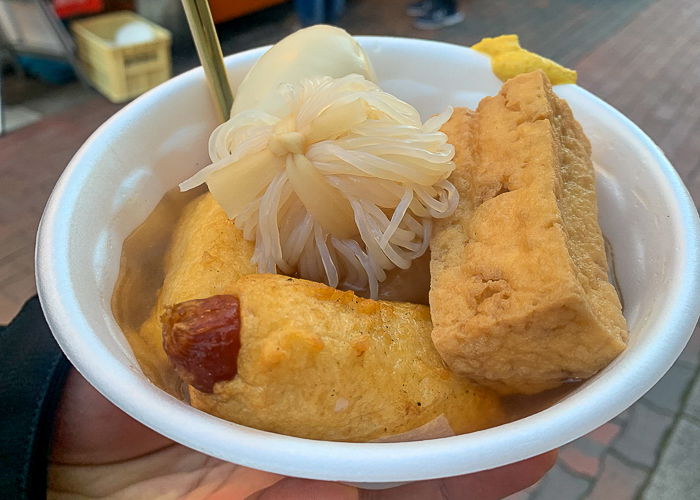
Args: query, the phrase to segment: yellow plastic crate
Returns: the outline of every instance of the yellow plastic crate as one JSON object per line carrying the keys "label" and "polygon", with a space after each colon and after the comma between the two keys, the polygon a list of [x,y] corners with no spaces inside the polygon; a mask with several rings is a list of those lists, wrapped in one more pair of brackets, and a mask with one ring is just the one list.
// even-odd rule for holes
{"label": "yellow plastic crate", "polygon": [[[171,58],[171,36],[169,31],[129,11],[121,11],[74,21],[70,26],[77,46],[78,56],[88,77],[97,89],[113,102],[123,102],[137,96],[170,78],[172,69]],[[154,39],[147,42],[128,45],[116,45],[113,41],[119,28],[132,21],[140,21],[149,25],[155,34]]]}

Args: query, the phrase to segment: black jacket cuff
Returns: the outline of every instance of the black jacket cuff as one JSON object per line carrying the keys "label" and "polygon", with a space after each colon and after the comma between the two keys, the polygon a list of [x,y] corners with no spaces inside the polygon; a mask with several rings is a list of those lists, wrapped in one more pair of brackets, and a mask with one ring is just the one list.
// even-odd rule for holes
{"label": "black jacket cuff", "polygon": [[4,498],[46,498],[46,482],[48,461],[54,416],[70,365],[54,339],[45,320],[37,297],[33,297],[24,306],[12,323],[0,329],[0,402],[2,406],[0,432],[0,490]]}

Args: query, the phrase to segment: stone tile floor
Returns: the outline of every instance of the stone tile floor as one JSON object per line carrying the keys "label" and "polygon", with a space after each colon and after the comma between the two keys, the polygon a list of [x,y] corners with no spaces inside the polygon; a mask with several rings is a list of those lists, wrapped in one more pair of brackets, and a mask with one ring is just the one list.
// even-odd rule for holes
{"label": "stone tile floor", "polygon": [[[460,2],[467,16],[465,23],[435,32],[416,31],[403,13],[406,0],[388,0],[380,3],[369,0],[351,0],[341,25],[354,34],[377,34],[428,38],[469,45],[485,36],[511,32],[519,33],[524,46],[578,69],[579,83],[625,113],[662,147],[680,174],[697,203],[700,198],[700,142],[696,131],[700,123],[700,4],[695,0],[520,0],[473,0]],[[558,464],[540,483],[510,499],[673,499],[700,498],[700,376],[700,333],[696,332],[678,362],[645,397],[613,421],[561,449]],[[0,325],[10,320],[24,300],[34,293],[33,268],[34,236],[43,206],[59,174],[87,136],[119,107],[77,84],[55,88],[8,79],[7,91],[17,119],[33,123],[0,138]],[[224,54],[274,42],[296,28],[296,21],[288,4],[219,26]],[[177,73],[197,64],[190,44],[179,42],[174,51],[174,68]]]}

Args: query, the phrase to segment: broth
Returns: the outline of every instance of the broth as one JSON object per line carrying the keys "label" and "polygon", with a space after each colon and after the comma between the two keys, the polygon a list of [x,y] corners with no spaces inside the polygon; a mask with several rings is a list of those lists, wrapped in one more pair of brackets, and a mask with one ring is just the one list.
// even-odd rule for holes
{"label": "broth", "polygon": [[180,217],[187,203],[203,193],[206,189],[202,187],[182,193],[176,188],[167,192],[144,222],[125,239],[122,249],[119,274],[112,299],[112,310],[119,325],[126,331],[137,331],[150,313],[156,302],[157,294],[164,280],[164,258],[171,241],[172,230]]}
{"label": "broth", "polygon": [[164,268],[165,256],[170,245],[173,228],[180,217],[187,203],[205,191],[204,187],[182,193],[176,188],[167,192],[142,224],[135,229],[125,240],[122,249],[119,274],[112,297],[111,303],[114,316],[129,343],[142,370],[150,381],[173,396],[185,400],[187,395],[186,388],[174,370],[167,364],[152,362],[153,355],[149,346],[140,335],[141,325],[146,321],[156,304],[158,294],[165,276]]}

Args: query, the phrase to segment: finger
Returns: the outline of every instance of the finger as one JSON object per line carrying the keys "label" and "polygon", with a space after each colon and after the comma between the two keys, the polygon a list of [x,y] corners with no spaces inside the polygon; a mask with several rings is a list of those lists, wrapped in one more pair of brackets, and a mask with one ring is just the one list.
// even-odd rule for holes
{"label": "finger", "polygon": [[440,500],[447,498],[443,490],[443,485],[441,480],[431,480],[427,481],[420,481],[411,483],[398,487],[382,490],[361,490],[360,499],[365,500]]}
{"label": "finger", "polygon": [[[194,491],[183,497],[183,500],[243,500],[249,498],[253,494],[271,486],[284,479],[284,476],[230,464],[221,464],[230,471],[226,476],[223,481],[217,481],[216,485],[208,484],[206,479],[200,480],[200,484]],[[214,481],[217,479],[212,473],[210,480]]]}
{"label": "finger", "polygon": [[103,464],[135,458],[172,444],[170,440],[133,419],[106,399],[85,380],[75,369],[70,369],[56,415],[54,431],[52,439],[52,461],[55,463],[77,465],[84,464]]}
{"label": "finger", "polygon": [[461,476],[437,480],[421,481],[386,490],[370,491],[363,491],[361,496],[362,500],[420,500],[424,499],[475,500],[494,500],[501,499],[526,488],[539,481],[556,462],[557,452],[552,451],[530,459],[494,469]]}
{"label": "finger", "polygon": [[[476,498],[485,500],[500,499],[529,487],[541,479],[555,464],[558,452],[554,450],[547,453],[517,463],[478,473],[454,478],[448,478],[443,480],[445,490],[449,499],[466,498]],[[463,496],[465,491],[473,493],[473,496],[467,497]]]}
{"label": "finger", "polygon": [[287,478],[264,490],[250,496],[247,500],[358,500],[359,496],[359,492],[356,488],[338,483],[292,478]]}

